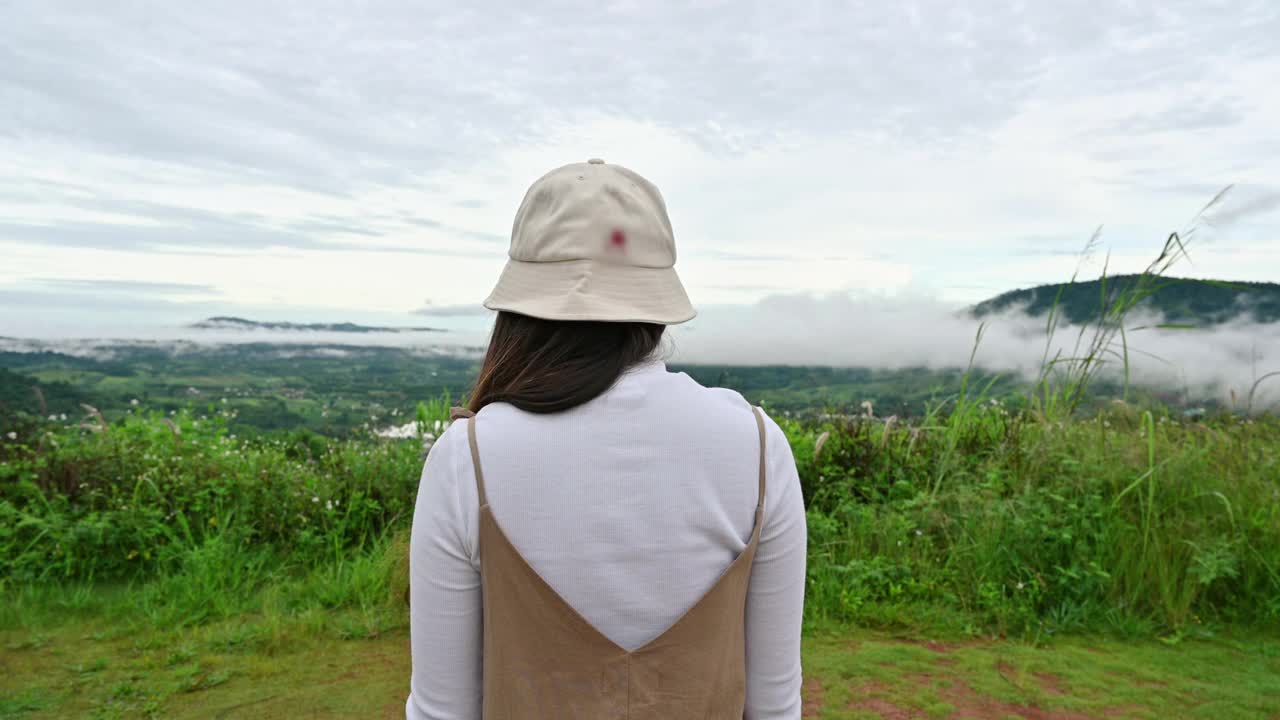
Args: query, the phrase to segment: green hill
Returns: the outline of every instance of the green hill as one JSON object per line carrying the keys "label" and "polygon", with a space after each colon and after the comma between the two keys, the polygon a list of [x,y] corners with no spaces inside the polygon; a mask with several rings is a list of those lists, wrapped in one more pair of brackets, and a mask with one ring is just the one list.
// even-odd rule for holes
{"label": "green hill", "polygon": [[44,416],[50,414],[83,414],[80,403],[88,401],[88,396],[81,389],[62,381],[42,382],[37,378],[0,367],[0,426],[4,425],[6,418],[19,411],[34,415]]}
{"label": "green hill", "polygon": [[[1280,322],[1280,283],[1235,282],[1169,278],[1157,279],[1159,289],[1142,303],[1142,307],[1155,310],[1162,315],[1165,322],[1193,324],[1203,326],[1220,324],[1236,320],[1253,320],[1263,323]],[[978,318],[1020,307],[1031,316],[1043,316],[1047,314],[1061,291],[1059,302],[1062,315],[1073,323],[1080,324],[1096,320],[1104,303],[1104,287],[1101,279],[1069,284],[1054,284],[1010,291],[980,303],[971,310]],[[1133,287],[1139,275],[1120,275],[1106,278],[1105,297],[1110,299],[1127,287]]]}

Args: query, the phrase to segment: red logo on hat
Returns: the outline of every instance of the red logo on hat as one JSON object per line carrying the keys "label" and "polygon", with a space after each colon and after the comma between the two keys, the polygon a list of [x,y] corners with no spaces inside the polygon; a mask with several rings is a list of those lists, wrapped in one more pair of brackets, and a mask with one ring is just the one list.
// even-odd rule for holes
{"label": "red logo on hat", "polygon": [[626,239],[625,233],[620,229],[616,229],[611,233],[610,240],[613,247],[617,248],[621,248],[625,245]]}

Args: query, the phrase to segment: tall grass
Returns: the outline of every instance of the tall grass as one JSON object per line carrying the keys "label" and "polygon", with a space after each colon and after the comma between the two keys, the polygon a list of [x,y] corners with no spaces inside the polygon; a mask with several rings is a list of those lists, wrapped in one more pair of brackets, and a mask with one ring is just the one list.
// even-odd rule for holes
{"label": "tall grass", "polygon": [[[1188,248],[1207,213],[1220,204],[1231,189],[1228,185],[1194,215],[1183,232],[1170,232],[1157,256],[1128,284],[1113,284],[1109,276],[1110,252],[1105,258],[1100,279],[1098,309],[1093,322],[1080,324],[1069,352],[1056,346],[1062,318],[1061,300],[1068,289],[1076,283],[1085,261],[1092,257],[1100,242],[1102,229],[1098,228],[1089,239],[1081,256],[1081,261],[1069,282],[1060,286],[1046,316],[1045,325],[1045,347],[1038,379],[1028,397],[1029,408],[1044,418],[1055,420],[1070,417],[1078,410],[1098,376],[1104,369],[1118,365],[1121,371],[1126,401],[1130,387],[1131,370],[1129,334],[1149,328],[1145,326],[1129,326],[1130,318],[1151,296],[1179,280],[1166,278],[1168,271],[1181,260],[1189,260]],[[1189,325],[1158,323],[1156,327],[1164,329],[1191,329]]]}
{"label": "tall grass", "polygon": [[[1155,408],[1146,412],[1121,404],[1093,417],[1049,422],[975,394],[954,404],[961,409],[915,425],[873,416],[819,421],[780,420],[796,455],[808,508],[811,540],[807,610],[810,620],[890,625],[938,624],[961,630],[1023,634],[1098,629],[1130,633],[1178,632],[1205,623],[1277,623],[1280,611],[1280,420],[1226,415],[1192,423]],[[0,614],[0,623],[14,623],[53,598],[76,597],[79,588],[123,587],[129,600],[120,611],[160,625],[196,625],[246,612],[307,613],[342,608],[403,610],[407,530],[423,452],[414,440],[291,441],[232,438],[217,420],[146,414],[124,418],[102,433],[73,426],[49,428],[35,442],[6,444],[0,471],[0,581],[10,615]]]}
{"label": "tall grass", "polygon": [[46,428],[27,441],[9,442],[0,453],[0,582],[44,582],[62,579],[126,580],[166,572],[180,572],[209,548],[241,548],[303,565],[345,558],[351,551],[370,546],[409,521],[423,454],[414,442],[370,439],[335,442],[307,433],[271,440],[245,440],[228,432],[223,416],[168,415],[129,415],[103,430],[89,431],[72,425]]}
{"label": "tall grass", "polygon": [[[1022,634],[1090,630],[1131,633],[1178,632],[1202,623],[1280,621],[1280,422],[1224,417],[1204,423],[1185,423],[1167,414],[1121,408],[1081,421],[1045,423],[988,403],[971,411],[966,422],[933,430],[900,426],[866,417],[814,425],[787,422],[808,501],[811,549],[808,608],[813,617],[876,624],[957,623],[970,629]],[[937,484],[937,457],[951,456],[947,484]],[[804,451],[826,436],[818,457]]]}

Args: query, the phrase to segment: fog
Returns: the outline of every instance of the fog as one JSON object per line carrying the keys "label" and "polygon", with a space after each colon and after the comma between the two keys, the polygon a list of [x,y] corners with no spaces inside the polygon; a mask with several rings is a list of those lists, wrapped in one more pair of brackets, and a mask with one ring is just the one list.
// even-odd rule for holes
{"label": "fog", "polygon": [[[1014,310],[979,321],[960,308],[925,299],[857,299],[847,296],[777,295],[750,306],[707,307],[691,324],[675,328],[670,335],[671,361],[692,363],[824,365],[895,369],[921,367],[934,369],[964,367],[973,353],[980,323],[984,329],[973,360],[979,368],[1036,377],[1046,352],[1046,321]],[[1229,402],[1233,389],[1242,405],[1255,379],[1280,368],[1280,324],[1264,324],[1243,320],[1210,328],[1186,329],[1156,329],[1157,318],[1131,316],[1126,323],[1131,378],[1137,383],[1159,385],[1184,390],[1192,397],[1206,394]],[[1048,355],[1074,356],[1080,326],[1063,325],[1058,328]],[[1280,400],[1279,377],[1261,383],[1254,407],[1265,407]],[[1121,358],[1113,357],[1109,364],[1114,372],[1122,370]],[[1124,349],[1117,334],[1111,349],[1117,353]],[[1094,330],[1089,327],[1081,347],[1086,348]]]}
{"label": "fog", "polygon": [[101,334],[89,332],[80,337],[0,337],[0,352],[28,353],[49,351],[77,357],[107,360],[115,358],[123,348],[151,349],[174,354],[207,352],[227,347],[245,345],[269,345],[275,357],[345,357],[358,354],[362,348],[398,348],[426,356],[476,357],[482,353],[486,340],[485,332],[477,330],[444,333],[422,332],[369,332],[359,333],[289,330],[199,330],[183,327],[144,327],[138,326],[126,333],[118,332]]}
{"label": "fog", "polygon": [[[746,365],[812,365],[890,369],[965,367],[973,353],[980,323],[984,329],[973,360],[978,368],[1035,378],[1046,354],[1045,322],[1014,309],[978,321],[962,307],[925,298],[891,297],[865,298],[795,294],[770,296],[752,305],[724,305],[701,307],[697,319],[669,330],[666,349],[668,362]],[[278,345],[277,354],[343,357],[363,347],[402,348],[419,354],[476,357],[483,351],[493,316],[470,313],[449,332],[356,333],[266,330],[197,330],[178,325],[132,328],[104,333],[85,332],[83,338],[0,338],[0,351],[33,352],[48,350],[108,360],[121,346],[145,346],[180,354],[249,343]],[[1157,318],[1130,317],[1127,324],[1131,378],[1135,383],[1179,390],[1191,398],[1212,397],[1242,407],[1255,380],[1280,368],[1280,324],[1262,324],[1245,320],[1203,329],[1162,330],[1154,328]],[[1073,356],[1079,326],[1059,326],[1048,355]],[[1254,401],[1255,409],[1275,408],[1280,402],[1280,376],[1260,383]],[[1121,370],[1119,357],[1110,359],[1110,372]],[[1111,349],[1122,351],[1118,335]]]}

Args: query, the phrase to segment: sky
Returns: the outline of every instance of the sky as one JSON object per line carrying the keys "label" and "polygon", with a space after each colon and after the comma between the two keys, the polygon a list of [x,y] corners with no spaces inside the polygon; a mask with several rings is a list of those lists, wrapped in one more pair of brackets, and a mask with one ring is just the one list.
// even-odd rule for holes
{"label": "sky", "polygon": [[[1069,279],[1094,228],[1103,226],[1102,243],[1082,274],[1096,276],[1108,252],[1111,272],[1140,271],[1174,230],[1197,229],[1179,276],[1280,281],[1280,2],[1257,2],[682,2],[245,2],[0,0],[0,336],[125,336],[145,326],[175,326],[217,313],[280,320],[476,327],[490,318],[476,311],[504,263],[512,218],[529,183],[552,167],[596,157],[631,167],[662,189],[676,231],[679,272],[695,305],[712,318],[814,302],[825,308],[960,306],[1010,289]],[[1193,224],[1197,211],[1229,184],[1225,200]]]}

